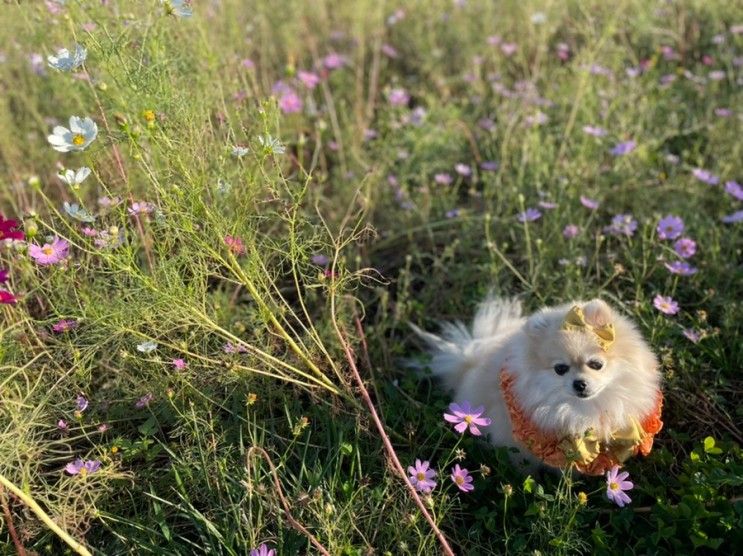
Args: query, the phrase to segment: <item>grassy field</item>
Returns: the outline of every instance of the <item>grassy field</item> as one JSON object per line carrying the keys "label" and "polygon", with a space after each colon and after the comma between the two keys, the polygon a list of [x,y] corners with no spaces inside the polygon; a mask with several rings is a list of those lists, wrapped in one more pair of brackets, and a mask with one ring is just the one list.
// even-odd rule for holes
{"label": "grassy field", "polygon": [[[0,222],[0,314],[0,539],[5,553],[74,554],[246,555],[263,545],[279,554],[426,555],[441,553],[443,536],[456,554],[733,554],[743,541],[742,377],[743,249],[743,4],[719,1],[554,1],[418,0],[398,4],[368,0],[266,1],[51,0],[3,3],[0,17],[0,214],[19,223]],[[635,320],[663,363],[666,423],[650,456],[629,461],[632,503],[621,509],[607,499],[605,478],[523,477],[509,465],[507,453],[469,435],[458,435],[442,417],[450,399],[435,383],[406,369],[405,359],[421,357],[407,322],[435,329],[437,320],[470,318],[488,290],[520,297],[528,309],[598,295]],[[368,392],[402,468],[427,460],[438,474],[433,492],[419,496],[433,528],[400,475],[364,395]],[[463,493],[449,477],[455,463],[469,470],[475,490]],[[69,117],[92,118],[82,129]]]}

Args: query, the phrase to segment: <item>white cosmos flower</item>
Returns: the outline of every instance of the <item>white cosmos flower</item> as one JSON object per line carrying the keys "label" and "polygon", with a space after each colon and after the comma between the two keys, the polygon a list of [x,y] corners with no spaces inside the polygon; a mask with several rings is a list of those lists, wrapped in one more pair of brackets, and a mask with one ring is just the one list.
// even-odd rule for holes
{"label": "white cosmos flower", "polygon": [[161,4],[163,4],[167,15],[173,15],[186,18],[193,15],[192,9],[190,6],[190,2],[185,0],[161,0]]}
{"label": "white cosmos flower", "polygon": [[63,207],[66,213],[71,217],[79,221],[86,223],[91,223],[96,220],[95,216],[91,215],[85,208],[81,207],[76,203],[71,204],[65,201],[63,204]]}
{"label": "white cosmos flower", "polygon": [[137,350],[143,353],[150,353],[155,350],[156,350],[158,346],[157,342],[149,340],[137,345]]}
{"label": "white cosmos flower", "polygon": [[48,141],[57,152],[83,151],[96,137],[98,132],[96,123],[92,119],[87,117],[83,118],[76,116],[71,116],[69,120],[69,129],[63,126],[54,126],[52,134],[47,137]]}
{"label": "white cosmos flower", "polygon": [[249,149],[245,147],[238,145],[232,147],[232,151],[231,152],[232,156],[239,158],[240,158],[246,155],[249,151]]}
{"label": "white cosmos flower", "polygon": [[79,44],[75,44],[75,50],[73,54],[67,48],[58,49],[56,56],[50,54],[47,58],[49,66],[61,71],[66,72],[76,69],[83,64],[87,56],[87,49]]}
{"label": "white cosmos flower", "polygon": [[67,168],[63,173],[58,174],[59,179],[63,182],[75,189],[89,176],[91,172],[90,168],[84,166],[75,171]]}

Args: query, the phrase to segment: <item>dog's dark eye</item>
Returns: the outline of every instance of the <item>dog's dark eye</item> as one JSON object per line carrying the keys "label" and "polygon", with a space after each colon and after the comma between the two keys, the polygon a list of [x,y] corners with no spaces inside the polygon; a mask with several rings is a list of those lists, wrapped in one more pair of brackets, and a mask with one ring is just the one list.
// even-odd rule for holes
{"label": "dog's dark eye", "polygon": [[590,360],[587,362],[587,366],[592,369],[596,370],[600,370],[603,366],[603,362],[596,360]]}
{"label": "dog's dark eye", "polygon": [[562,376],[568,372],[570,368],[569,365],[565,364],[557,364],[555,365],[554,366],[554,370],[557,374]]}

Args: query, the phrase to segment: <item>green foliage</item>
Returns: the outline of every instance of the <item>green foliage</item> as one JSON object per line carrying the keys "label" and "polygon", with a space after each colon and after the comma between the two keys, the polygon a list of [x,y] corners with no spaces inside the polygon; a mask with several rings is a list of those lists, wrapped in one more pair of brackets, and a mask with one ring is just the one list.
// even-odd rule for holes
{"label": "green foliage", "polygon": [[[741,421],[741,224],[722,224],[721,217],[741,209],[735,197],[692,177],[694,167],[740,183],[741,37],[729,25],[743,22],[743,8],[734,2],[512,2],[429,0],[405,3],[404,14],[383,2],[324,0],[194,2],[193,18],[168,17],[157,0],[69,0],[54,14],[55,2],[7,2],[0,34],[0,206],[5,217],[20,219],[32,245],[57,234],[71,244],[69,261],[45,267],[35,264],[25,244],[0,244],[0,261],[19,303],[0,307],[0,473],[29,494],[65,529],[100,554],[245,554],[265,541],[281,554],[314,553],[306,537],[291,526],[275,485],[289,500],[291,515],[334,554],[434,554],[438,542],[391,467],[349,372],[338,330],[349,340],[403,465],[429,459],[440,475],[427,505],[459,554],[637,554],[734,553],[743,540]],[[468,318],[489,289],[522,297],[527,308],[600,294],[633,318],[662,358],[664,377],[664,428],[650,457],[629,462],[632,504],[621,510],[606,500],[603,479],[546,474],[525,478],[510,466],[507,450],[455,434],[441,418],[449,399],[436,384],[407,370],[401,361],[418,356],[406,323]],[[671,275],[663,264],[676,259],[671,242],[658,239],[657,220],[668,214],[680,215],[698,246],[693,277]],[[29,510],[5,495],[19,537],[29,551],[60,555],[66,548]],[[84,153],[56,153],[45,136],[73,115],[90,116],[98,123],[99,136]],[[89,49],[83,74],[75,76],[44,66],[45,56],[77,42]],[[117,248],[100,248],[62,208],[63,201],[79,204],[97,217],[93,227],[123,241]],[[606,233],[612,215],[627,213],[639,221],[632,238]],[[476,490],[461,494],[448,477],[455,462],[471,470]],[[280,80],[295,88],[304,106],[299,113],[282,113]],[[62,471],[76,458],[101,460],[101,470],[80,477]],[[683,310],[674,317],[663,316],[651,304],[656,294],[673,295]],[[93,170],[86,182],[71,189],[56,176],[61,168]],[[519,224],[515,215],[541,202],[557,203],[537,221]],[[297,70],[314,70],[322,81],[311,90],[297,82]],[[630,138],[638,143],[632,154],[615,158],[608,149]],[[333,70],[322,65],[330,52],[345,56],[344,68]],[[60,319],[73,319],[78,327],[60,334],[51,330]],[[151,214],[129,214],[135,201],[153,203]],[[411,96],[404,106],[389,102],[395,88]],[[585,124],[606,128],[605,138],[583,133]],[[601,202],[595,212],[580,205],[581,195]],[[0,543],[13,543],[3,516]],[[581,228],[573,240],[562,233],[568,223]],[[103,196],[121,199],[108,209],[97,204]],[[89,408],[76,412],[77,395],[88,398]],[[151,353],[137,348],[146,340],[158,343]],[[501,49],[505,41],[518,45],[510,57]],[[697,330],[700,341],[688,341],[682,331]],[[244,249],[228,247],[226,236],[239,239]],[[277,472],[255,450],[265,448]],[[471,176],[459,175],[456,164],[468,165]]]}

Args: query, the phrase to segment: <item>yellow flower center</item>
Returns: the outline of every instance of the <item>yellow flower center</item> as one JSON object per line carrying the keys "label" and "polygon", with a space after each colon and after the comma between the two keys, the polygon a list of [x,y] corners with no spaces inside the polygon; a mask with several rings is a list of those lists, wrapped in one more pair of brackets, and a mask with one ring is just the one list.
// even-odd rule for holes
{"label": "yellow flower center", "polygon": [[456,477],[455,475],[455,480],[456,484],[460,485],[464,484],[464,479],[461,475],[457,475]]}
{"label": "yellow flower center", "polygon": [[77,146],[84,144],[85,140],[84,136],[81,134],[76,134],[72,139],[72,143]]}
{"label": "yellow flower center", "polygon": [[426,477],[425,478],[425,473],[421,472],[418,472],[416,476],[417,480],[420,481],[424,481]]}
{"label": "yellow flower center", "polygon": [[143,118],[148,122],[154,122],[154,121],[156,117],[155,112],[152,110],[146,110],[144,111],[143,112]]}
{"label": "yellow flower center", "polygon": [[53,248],[50,246],[45,246],[47,247],[43,247],[41,250],[45,255],[49,256],[53,254],[54,252]]}
{"label": "yellow flower center", "polygon": [[88,472],[87,468],[83,467],[82,467],[79,472],[82,477],[86,476]]}
{"label": "yellow flower center", "polygon": [[119,448],[117,446],[113,446],[111,449],[112,454],[116,454],[118,452]]}
{"label": "yellow flower center", "polygon": [[468,415],[467,414],[464,418],[464,420],[467,424],[471,424],[473,419],[472,416]]}
{"label": "yellow flower center", "polygon": [[609,488],[614,491],[615,491],[619,490],[619,486],[618,483],[614,482],[612,482],[609,484]]}

